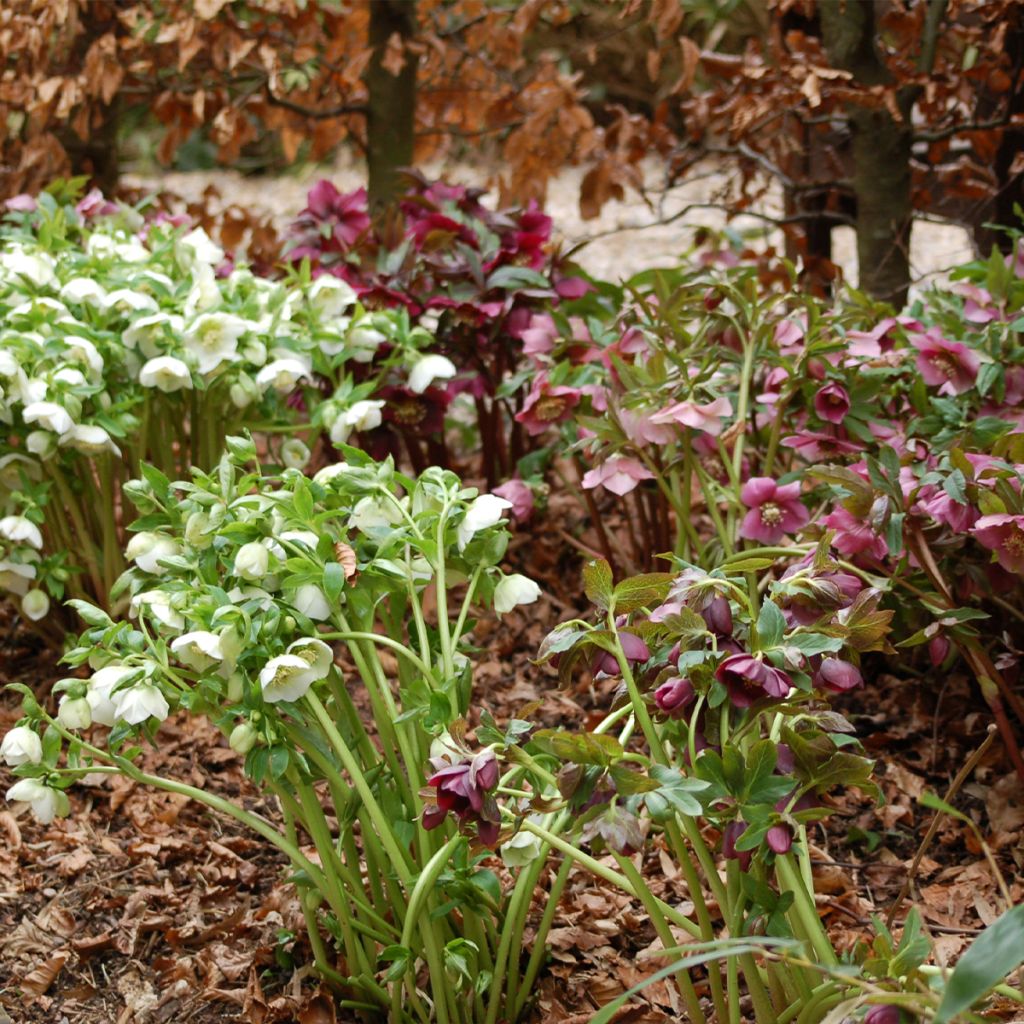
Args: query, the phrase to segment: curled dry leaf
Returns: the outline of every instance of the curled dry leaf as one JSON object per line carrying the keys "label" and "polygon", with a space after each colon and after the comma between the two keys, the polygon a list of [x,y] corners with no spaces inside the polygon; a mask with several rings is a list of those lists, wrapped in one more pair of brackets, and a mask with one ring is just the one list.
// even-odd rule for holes
{"label": "curled dry leaf", "polygon": [[70,950],[61,950],[40,963],[21,980],[22,989],[34,996],[38,997],[44,994],[59,974],[70,956]]}
{"label": "curled dry leaf", "polygon": [[336,542],[334,546],[335,555],[338,562],[342,567],[344,571],[346,580],[353,580],[357,575],[357,567],[356,554],[353,548],[345,542]]}

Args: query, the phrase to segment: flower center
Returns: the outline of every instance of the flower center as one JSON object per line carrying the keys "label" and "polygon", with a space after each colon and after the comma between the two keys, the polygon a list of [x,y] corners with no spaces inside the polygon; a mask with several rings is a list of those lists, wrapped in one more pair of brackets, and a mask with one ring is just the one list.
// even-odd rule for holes
{"label": "flower center", "polygon": [[1003,548],[1015,557],[1019,557],[1024,556],[1024,533],[1020,529],[1015,527],[1003,542]]}
{"label": "flower center", "polygon": [[773,502],[767,502],[760,508],[760,514],[762,521],[765,525],[772,526],[778,525],[782,521],[783,513],[777,504]]}
{"label": "flower center", "polygon": [[541,398],[536,404],[534,408],[535,417],[542,422],[551,422],[561,417],[565,410],[566,405],[565,401],[562,397],[549,395]]}
{"label": "flower center", "polygon": [[395,418],[401,424],[410,426],[419,424],[426,416],[426,410],[423,404],[414,400],[392,403],[392,411]]}
{"label": "flower center", "polygon": [[930,364],[939,372],[949,379],[954,377],[958,368],[956,363],[949,354],[938,352],[933,354],[929,358]]}

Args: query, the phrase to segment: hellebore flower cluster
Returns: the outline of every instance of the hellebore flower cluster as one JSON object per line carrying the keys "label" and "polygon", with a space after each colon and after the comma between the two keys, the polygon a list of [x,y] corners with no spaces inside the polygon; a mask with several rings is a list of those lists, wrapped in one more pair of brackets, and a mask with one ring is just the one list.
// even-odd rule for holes
{"label": "hellebore flower cluster", "polygon": [[[433,792],[427,791],[432,802],[423,807],[422,825],[427,831],[439,827],[450,812],[458,819],[460,828],[475,823],[480,843],[491,848],[497,843],[501,818],[493,793],[499,780],[499,768],[495,752],[489,748],[475,755],[464,755],[451,749],[429,760],[434,771],[427,781]],[[453,755],[459,758],[453,761]]]}

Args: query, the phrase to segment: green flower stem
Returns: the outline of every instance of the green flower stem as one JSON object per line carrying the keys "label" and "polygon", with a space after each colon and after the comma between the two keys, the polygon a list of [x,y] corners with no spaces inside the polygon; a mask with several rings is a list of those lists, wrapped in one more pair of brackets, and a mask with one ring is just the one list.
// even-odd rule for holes
{"label": "green flower stem", "polygon": [[309,690],[303,698],[314,713],[345,768],[350,774],[353,783],[370,817],[377,835],[382,843],[403,886],[407,889],[411,879],[411,873],[408,855],[397,844],[388,819],[373,794],[356,759],[313,690]]}
{"label": "green flower stem", "polygon": [[775,865],[780,887],[792,891],[794,896],[794,909],[802,924],[812,948],[822,964],[834,967],[839,962],[823,928],[811,895],[804,884],[799,872],[794,866],[790,854],[776,856]]}
{"label": "green flower stem", "polygon": [[404,644],[393,639],[389,636],[372,632],[350,631],[348,630],[317,634],[320,640],[361,641],[378,644],[394,651],[405,658],[429,680],[432,676],[432,671],[422,659]]}
{"label": "green flower stem", "polygon": [[[620,873],[608,867],[536,823],[527,819],[522,826],[523,830],[531,832],[546,843],[579,863],[596,876],[604,879],[619,888],[627,894],[639,900],[640,896],[634,890],[628,879]],[[699,939],[703,938],[700,929],[687,917],[675,908],[657,899],[659,910],[669,922],[681,928],[693,937]]]}
{"label": "green flower stem", "polygon": [[705,503],[719,539],[722,545],[723,551],[726,558],[732,557],[734,553],[734,547],[731,534],[727,529],[723,521],[714,492],[714,483],[699,463],[695,463],[696,472],[705,498]]}
{"label": "green flower stem", "polygon": [[[532,993],[534,983],[546,953],[546,940],[552,924],[573,863],[571,858],[564,856],[548,893],[543,913],[539,923],[527,967],[521,979],[517,996],[508,1016],[513,1020],[519,1019]],[[545,844],[541,849],[548,850]]]}
{"label": "green flower stem", "polygon": [[[508,924],[524,916],[528,911],[533,891],[530,872],[523,871],[517,879],[506,912],[505,926],[502,931],[494,962],[494,971],[491,981],[487,1013],[484,1024],[496,1024],[500,1012],[504,1009],[503,1000],[505,993],[505,977],[512,948],[512,938],[513,930]],[[525,822],[524,829],[529,824]]]}
{"label": "green flower stem", "polygon": [[734,325],[743,341],[743,361],[742,365],[736,415],[736,422],[744,428],[738,433],[733,453],[733,471],[731,475],[734,480],[739,479],[742,469],[742,464],[746,432],[746,419],[748,414],[750,387],[756,346],[752,338],[743,331],[739,329],[739,325],[734,320]]}
{"label": "green flower stem", "polygon": [[[409,897],[408,909],[400,941],[402,946],[411,950],[414,927],[419,927],[424,945],[424,949],[430,972],[436,1013],[439,1024],[445,1024],[450,1018],[458,1019],[458,1010],[455,1001],[455,995],[446,979],[443,957],[438,946],[437,936],[429,916],[425,913],[438,878],[446,866],[453,850],[462,839],[457,833],[428,861],[416,882]],[[392,988],[392,1015],[395,1020],[400,1017],[402,985],[395,983]],[[403,976],[412,1001],[417,999],[414,971],[407,970]],[[448,999],[452,1001],[452,1018],[449,1017]]]}
{"label": "green flower stem", "polygon": [[478,564],[472,575],[451,637],[453,648],[457,649],[458,642],[462,635],[475,591],[484,567]]}
{"label": "green flower stem", "polygon": [[[446,555],[445,532],[450,504],[446,501],[438,518],[436,538],[437,550],[437,561],[435,569],[436,610],[445,684],[452,682],[455,674],[448,617],[446,577]],[[457,697],[453,692],[453,713],[458,715]]]}
{"label": "green flower stem", "polygon": [[771,478],[780,440],[782,426],[784,421],[786,409],[795,391],[791,391],[780,397],[776,405],[776,414],[773,420],[769,437],[768,445],[762,468],[761,475]]}
{"label": "green flower stem", "polygon": [[[660,911],[656,900],[637,869],[628,857],[615,853],[615,859],[641,899],[657,935],[661,939],[664,950],[674,949],[678,944],[664,916]],[[692,1022],[700,1022],[705,1017],[688,969],[679,969],[675,976],[680,992],[687,1007]],[[734,1002],[738,1011],[738,998]]]}
{"label": "green flower stem", "polygon": [[92,534],[86,526],[80,506],[69,487],[60,468],[55,468],[52,460],[43,463],[56,488],[65,509],[69,513],[79,541],[71,550],[75,550],[76,558],[83,559],[97,599],[103,599],[106,593],[103,587],[102,575],[96,557],[96,552]]}
{"label": "green flower stem", "polygon": [[613,609],[609,609],[607,616],[607,626],[614,638],[615,649],[614,653],[627,687],[633,711],[651,751],[653,759],[660,765],[668,766],[670,761],[650,714],[643,696],[640,692],[618,636]]}

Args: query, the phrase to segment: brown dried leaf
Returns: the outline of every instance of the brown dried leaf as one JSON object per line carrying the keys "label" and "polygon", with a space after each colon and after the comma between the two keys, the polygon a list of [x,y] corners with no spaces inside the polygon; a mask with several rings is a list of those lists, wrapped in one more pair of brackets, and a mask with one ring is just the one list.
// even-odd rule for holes
{"label": "brown dried leaf", "polygon": [[69,950],[61,950],[38,965],[21,979],[21,987],[33,995],[38,997],[43,995],[60,973],[71,954]]}
{"label": "brown dried leaf", "polygon": [[346,543],[340,541],[335,543],[334,548],[336,558],[338,562],[342,567],[344,571],[346,580],[350,580],[355,578],[357,574],[357,563],[356,554],[353,548]]}

